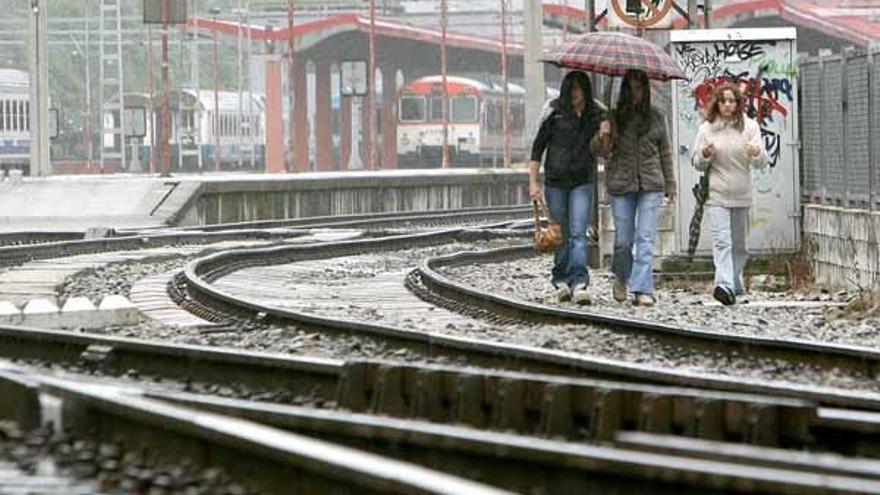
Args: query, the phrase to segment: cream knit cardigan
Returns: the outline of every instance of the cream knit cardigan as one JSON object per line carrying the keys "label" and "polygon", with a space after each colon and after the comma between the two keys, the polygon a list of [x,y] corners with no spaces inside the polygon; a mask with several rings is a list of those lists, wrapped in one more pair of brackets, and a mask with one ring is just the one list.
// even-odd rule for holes
{"label": "cream knit cardigan", "polygon": [[[752,191],[751,168],[765,168],[769,162],[769,157],[765,149],[759,126],[754,120],[744,116],[744,127],[742,133],[720,117],[713,122],[703,122],[699,128],[692,152],[692,162],[695,168],[702,171],[709,169],[709,195],[705,205],[728,207],[750,207],[752,203]],[[715,157],[708,159],[703,159],[702,149],[710,143],[716,147]],[[761,149],[760,153],[754,157],[747,156],[746,143],[753,143]]]}

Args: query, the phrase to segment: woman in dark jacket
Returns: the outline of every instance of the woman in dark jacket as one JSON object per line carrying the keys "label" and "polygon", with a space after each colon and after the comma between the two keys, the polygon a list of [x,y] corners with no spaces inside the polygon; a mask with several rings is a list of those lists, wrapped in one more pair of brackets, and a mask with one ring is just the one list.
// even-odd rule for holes
{"label": "woman in dark jacket", "polygon": [[[613,137],[611,121],[602,121],[598,134],[591,144],[594,153],[607,158],[605,176],[615,228],[614,250],[612,268],[615,278],[613,285],[613,297],[620,302],[625,301],[630,290],[635,295],[633,304],[648,306],[654,305],[653,261],[659,209],[664,195],[672,202],[676,189],[669,139],[663,114],[651,106],[649,80],[644,72],[635,70],[627,73],[622,82],[618,101],[612,117],[615,129]],[[633,243],[637,248],[633,258]]]}
{"label": "woman in dark jacket", "polygon": [[563,227],[564,239],[555,252],[551,281],[556,290],[557,297],[562,301],[571,299],[578,304],[589,304],[586,235],[592,212],[594,184],[596,179],[596,163],[590,148],[591,139],[598,129],[603,114],[593,100],[590,80],[583,71],[568,72],[562,82],[559,97],[551,102],[545,114],[533,143],[529,171],[529,192],[533,199],[540,200],[542,196],[539,180],[539,171],[545,150],[544,169],[544,196],[551,215]]}

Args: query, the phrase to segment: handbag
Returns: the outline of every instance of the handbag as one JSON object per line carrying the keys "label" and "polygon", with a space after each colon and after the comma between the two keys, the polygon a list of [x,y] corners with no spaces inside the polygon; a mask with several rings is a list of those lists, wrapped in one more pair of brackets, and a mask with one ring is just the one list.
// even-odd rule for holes
{"label": "handbag", "polygon": [[[536,252],[542,254],[553,253],[563,241],[563,233],[562,226],[553,220],[546,205],[543,201],[533,200],[533,207],[535,228],[534,237],[534,248]],[[542,212],[547,220],[547,226],[541,226],[539,217]]]}

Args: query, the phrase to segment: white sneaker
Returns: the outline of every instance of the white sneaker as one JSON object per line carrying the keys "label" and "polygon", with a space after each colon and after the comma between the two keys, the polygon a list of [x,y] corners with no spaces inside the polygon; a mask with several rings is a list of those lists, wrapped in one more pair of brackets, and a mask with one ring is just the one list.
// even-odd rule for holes
{"label": "white sneaker", "polygon": [[584,305],[591,304],[591,298],[587,290],[587,286],[582,286],[574,289],[572,300],[577,304]]}
{"label": "white sneaker", "polygon": [[634,297],[633,305],[639,306],[650,307],[655,305],[656,301],[653,295],[640,293]]}
{"label": "white sneaker", "polygon": [[555,294],[557,298],[560,302],[570,301],[572,297],[572,291],[567,283],[561,283],[556,286],[555,290]]}

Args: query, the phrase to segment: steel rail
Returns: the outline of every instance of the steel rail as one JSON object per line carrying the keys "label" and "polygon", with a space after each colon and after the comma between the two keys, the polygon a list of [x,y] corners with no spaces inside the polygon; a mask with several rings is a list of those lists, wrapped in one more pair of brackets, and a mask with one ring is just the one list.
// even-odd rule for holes
{"label": "steel rail", "polygon": [[[389,344],[408,348],[427,357],[466,358],[474,365],[573,375],[581,373],[608,378],[800,398],[826,405],[880,410],[879,395],[875,392],[859,390],[852,391],[816,385],[804,385],[757,379],[720,376],[715,374],[673,370],[568,352],[418,331],[388,325],[321,316],[293,310],[274,307],[236,296],[213,286],[211,281],[243,268],[388,250],[432,245],[461,234],[464,230],[448,230],[423,234],[321,244],[232,250],[211,255],[191,262],[184,270],[185,295],[205,312],[279,324],[292,323],[299,327],[371,337]],[[748,350],[748,354],[810,351],[816,353],[821,352],[816,344],[775,342],[763,347],[759,339],[749,345],[733,336],[721,341],[721,336],[702,331],[669,328],[677,332],[675,337],[696,346],[736,344],[736,351]],[[829,349],[829,361],[850,362],[850,369],[873,369],[877,361],[869,351],[856,348],[837,348]],[[606,316],[608,323],[617,321]],[[630,322],[630,328],[640,323]]]}

